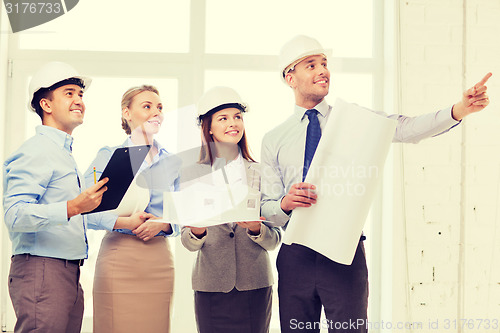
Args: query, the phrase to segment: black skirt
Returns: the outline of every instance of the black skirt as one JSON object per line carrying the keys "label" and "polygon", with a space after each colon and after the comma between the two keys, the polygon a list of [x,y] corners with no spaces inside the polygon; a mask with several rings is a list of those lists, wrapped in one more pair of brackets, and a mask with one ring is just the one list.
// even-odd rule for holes
{"label": "black skirt", "polygon": [[269,287],[246,291],[239,291],[235,288],[228,293],[218,292],[207,292],[195,291],[194,295],[197,326],[200,333],[268,333],[271,319],[272,295],[272,286]]}

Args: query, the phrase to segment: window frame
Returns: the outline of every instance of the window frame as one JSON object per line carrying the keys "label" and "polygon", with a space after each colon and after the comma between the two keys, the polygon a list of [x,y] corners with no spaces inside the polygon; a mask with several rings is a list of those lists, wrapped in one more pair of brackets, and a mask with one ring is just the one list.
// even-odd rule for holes
{"label": "window frame", "polygon": [[[70,63],[88,76],[119,77],[125,76],[150,77],[174,77],[178,79],[178,106],[192,105],[204,92],[205,70],[229,70],[276,71],[278,56],[271,55],[205,54],[205,40],[206,4],[205,0],[191,0],[189,44],[189,52],[184,54],[174,53],[109,52],[88,51],[26,50],[19,49],[19,35],[10,33],[6,41],[4,35],[0,41],[8,46],[7,56],[12,65],[7,71],[12,71],[12,77],[0,78],[6,82],[6,99],[0,110],[5,138],[1,152],[4,159],[25,140],[25,133],[18,128],[24,128],[25,113],[15,113],[7,110],[25,110],[27,92],[25,92],[26,78],[47,61],[58,60]],[[384,15],[388,10],[388,4],[381,0],[373,0],[373,58],[329,58],[329,66],[334,73],[367,73],[373,76],[373,108],[390,112],[393,108],[389,101],[387,88],[387,64],[384,60],[388,51],[386,47],[391,31],[384,20]],[[370,284],[369,315],[370,321],[380,320],[383,311],[381,305],[391,301],[392,295],[389,290],[382,291],[382,276],[387,276],[388,272],[382,273],[382,264],[387,269],[387,263],[382,261],[381,254],[386,245],[382,245],[383,231],[390,227],[385,220],[392,215],[387,211],[392,209],[392,194],[390,186],[392,182],[392,155],[386,163],[384,184],[369,216],[370,231],[366,244],[367,250],[372,255],[369,262]],[[176,287],[174,299],[172,326],[174,331],[181,328],[186,329],[186,323],[191,322],[194,326],[194,308],[189,304],[184,304],[180,300],[192,297],[190,281],[191,265],[195,255],[183,249],[179,237],[171,243],[175,247]],[[10,244],[5,227],[1,234],[3,244],[2,249],[2,274],[6,276],[9,264],[10,251],[5,244]],[[2,287],[2,312],[13,316],[5,283]],[[4,8],[2,8],[2,26],[6,27]],[[2,326],[6,325],[8,330],[13,321],[8,318]],[[391,253],[392,249],[385,249],[383,253]],[[84,330],[92,326],[85,322]],[[182,141],[179,134],[176,141]],[[121,59],[118,65],[115,59]],[[176,149],[182,149],[179,144]]]}

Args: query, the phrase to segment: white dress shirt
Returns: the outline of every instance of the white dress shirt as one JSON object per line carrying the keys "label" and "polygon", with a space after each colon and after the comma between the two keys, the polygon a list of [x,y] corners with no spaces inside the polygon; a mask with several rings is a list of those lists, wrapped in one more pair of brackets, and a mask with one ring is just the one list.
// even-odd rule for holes
{"label": "white dress shirt", "polygon": [[[261,190],[262,194],[261,207],[261,213],[267,220],[275,222],[277,226],[285,226],[291,216],[283,212],[280,206],[282,198],[287,194],[293,184],[301,182],[308,120],[305,115],[306,109],[296,105],[294,112],[291,116],[264,136],[262,143],[262,149]],[[461,122],[452,119],[452,106],[448,108],[432,113],[414,117],[399,115],[387,115],[382,112],[368,110],[389,118],[397,120],[398,124],[394,135],[393,142],[405,142],[416,143],[425,138],[439,135],[448,131]],[[323,130],[333,108],[324,100],[314,107],[318,112],[318,119]]]}

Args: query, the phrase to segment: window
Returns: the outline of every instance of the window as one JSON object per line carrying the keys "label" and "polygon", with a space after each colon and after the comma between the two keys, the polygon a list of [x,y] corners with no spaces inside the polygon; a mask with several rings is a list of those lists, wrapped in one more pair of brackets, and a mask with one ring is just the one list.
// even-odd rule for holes
{"label": "window", "polygon": [[87,0],[81,1],[71,10],[61,17],[42,25],[20,33],[20,49],[50,50],[99,51],[126,52],[164,52],[185,53],[189,51],[189,34],[190,30],[189,1],[161,0],[147,0],[136,2]]}
{"label": "window", "polygon": [[[283,121],[293,111],[294,99],[291,89],[281,82],[276,65],[278,52],[283,43],[297,34],[312,35],[333,53],[328,65],[331,72],[330,94],[370,108],[382,109],[383,83],[382,53],[383,33],[382,0],[357,0],[345,1],[315,0],[307,2],[296,0],[263,1],[195,0],[188,1],[160,0],[146,0],[136,4],[119,1],[85,0],[61,17],[38,27],[10,36],[9,57],[13,60],[14,76],[8,103],[9,110],[25,110],[28,75],[45,62],[55,60],[66,61],[94,79],[85,96],[87,110],[85,124],[75,130],[75,157],[81,171],[85,170],[101,146],[122,144],[125,136],[120,126],[120,96],[131,86],[147,83],[157,86],[166,108],[166,118],[158,139],[169,151],[175,152],[197,145],[200,141],[193,105],[205,90],[217,85],[226,85],[236,89],[250,106],[244,120],[253,157],[260,161],[261,139],[266,132]],[[172,324],[173,332],[196,332],[190,277],[194,255],[185,250],[177,238],[170,243],[175,252],[176,277]],[[86,290],[86,311],[83,332],[91,332],[91,291],[94,262],[90,260],[85,264],[81,282]],[[38,116],[27,112],[22,115],[24,122],[14,121],[23,125],[24,136],[16,138],[19,145],[24,137],[30,137],[39,121]],[[380,258],[373,256],[369,258],[370,284],[380,273]],[[96,259],[101,233],[88,231],[91,240],[90,257]],[[279,332],[278,308],[273,309],[272,332]],[[371,214],[367,223],[379,226],[379,214]],[[379,306],[377,298],[370,297],[370,313]],[[370,226],[365,227],[368,238],[367,247],[372,246]],[[12,318],[7,321],[10,330],[13,322]],[[4,265],[8,265],[8,258],[3,258]],[[6,127],[13,121],[8,117]],[[277,305],[277,292],[273,298]],[[276,258],[277,250],[270,256]]]}
{"label": "window", "polygon": [[344,57],[367,58],[371,57],[373,42],[371,29],[373,21],[372,0],[355,0],[339,2],[328,0],[320,0],[305,2],[301,0],[274,1],[258,0],[244,2],[227,0],[207,0],[206,52],[218,54],[276,54],[283,43],[297,34],[311,35],[321,41],[323,47],[331,49],[333,57]]}

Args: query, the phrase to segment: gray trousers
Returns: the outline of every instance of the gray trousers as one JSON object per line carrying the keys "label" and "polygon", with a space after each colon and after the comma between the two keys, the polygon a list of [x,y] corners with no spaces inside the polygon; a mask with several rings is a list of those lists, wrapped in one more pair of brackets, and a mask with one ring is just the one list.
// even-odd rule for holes
{"label": "gray trousers", "polygon": [[[280,311],[281,333],[295,333],[299,332],[318,333],[321,328],[328,329],[328,332],[366,332],[368,296],[368,276],[363,244],[361,240],[358,245],[352,265],[342,265],[331,260],[311,249],[297,244],[288,245],[282,244],[277,260],[278,278],[278,291]],[[326,321],[320,321],[321,309],[323,305],[326,317]]]}
{"label": "gray trousers", "polygon": [[33,256],[25,254],[12,256],[9,278],[9,292],[17,319],[14,331],[16,333],[32,332],[41,333],[80,333],[84,306],[83,291],[79,282],[80,268],[78,264],[66,260],[53,258]]}

